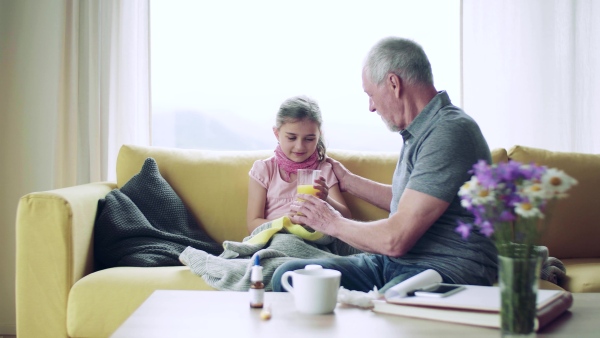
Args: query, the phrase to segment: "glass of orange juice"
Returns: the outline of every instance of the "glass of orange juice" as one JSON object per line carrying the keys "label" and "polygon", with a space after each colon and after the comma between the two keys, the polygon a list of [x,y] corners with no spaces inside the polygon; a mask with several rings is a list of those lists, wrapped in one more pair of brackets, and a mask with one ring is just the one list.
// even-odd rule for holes
{"label": "glass of orange juice", "polygon": [[309,194],[315,196],[318,192],[318,190],[314,188],[314,181],[320,177],[321,170],[306,169],[298,169],[297,174],[297,194]]}

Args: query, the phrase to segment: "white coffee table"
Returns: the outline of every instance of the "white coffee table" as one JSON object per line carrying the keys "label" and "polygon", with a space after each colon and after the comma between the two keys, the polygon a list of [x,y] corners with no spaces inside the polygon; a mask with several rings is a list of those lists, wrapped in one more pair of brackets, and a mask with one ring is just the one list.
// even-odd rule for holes
{"label": "white coffee table", "polygon": [[[288,293],[265,293],[265,302],[271,304],[272,318],[268,320],[260,320],[260,309],[250,309],[248,293],[242,292],[208,291],[184,291],[160,290],[155,292],[113,333],[112,338],[159,337],[326,337],[383,337],[499,337],[500,330],[375,313],[369,310],[338,305],[333,314],[323,315],[306,315],[297,312],[294,307],[292,295]],[[574,304],[570,311],[566,313],[539,333],[537,337],[600,337],[600,294],[574,294]]]}

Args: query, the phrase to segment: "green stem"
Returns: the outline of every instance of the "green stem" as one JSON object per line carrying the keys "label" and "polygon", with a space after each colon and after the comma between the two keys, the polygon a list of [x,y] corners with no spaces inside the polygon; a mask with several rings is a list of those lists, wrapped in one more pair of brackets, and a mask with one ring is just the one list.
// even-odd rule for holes
{"label": "green stem", "polygon": [[[503,333],[526,334],[533,332],[536,309],[537,286],[541,261],[539,257],[532,258],[528,257],[513,257],[499,256],[499,279],[501,294],[501,315],[502,329]],[[518,244],[514,244],[512,251],[516,256],[524,255],[528,250],[527,246],[523,246]]]}

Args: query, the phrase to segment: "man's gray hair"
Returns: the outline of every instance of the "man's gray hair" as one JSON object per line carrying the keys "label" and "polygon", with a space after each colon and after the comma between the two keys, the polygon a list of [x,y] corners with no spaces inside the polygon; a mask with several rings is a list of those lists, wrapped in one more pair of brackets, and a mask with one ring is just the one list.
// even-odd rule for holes
{"label": "man's gray hair", "polygon": [[364,68],[372,83],[379,85],[383,82],[387,74],[393,73],[409,84],[416,85],[420,84],[425,85],[433,85],[433,78],[431,65],[422,47],[414,41],[408,39],[393,37],[389,37],[381,40],[372,47],[367,56],[364,63]]}

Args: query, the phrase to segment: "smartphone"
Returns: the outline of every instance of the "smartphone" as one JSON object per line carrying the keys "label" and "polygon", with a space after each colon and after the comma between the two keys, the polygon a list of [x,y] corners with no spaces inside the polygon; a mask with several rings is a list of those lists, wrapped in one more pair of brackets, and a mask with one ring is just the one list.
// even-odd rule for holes
{"label": "smartphone", "polygon": [[428,297],[445,297],[457,293],[466,288],[462,285],[449,284],[441,283],[437,283],[432,285],[416,291],[414,293],[415,296]]}

